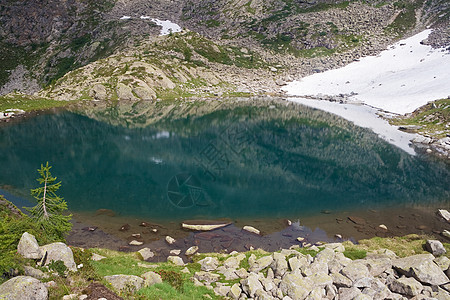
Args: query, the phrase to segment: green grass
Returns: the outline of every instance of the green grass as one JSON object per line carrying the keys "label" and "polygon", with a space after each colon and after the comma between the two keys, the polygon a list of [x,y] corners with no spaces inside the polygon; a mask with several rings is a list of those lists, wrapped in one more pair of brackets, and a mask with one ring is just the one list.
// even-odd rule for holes
{"label": "green grass", "polygon": [[25,111],[29,111],[40,110],[59,107],[63,107],[74,103],[74,101],[59,101],[46,98],[40,98],[21,96],[17,95],[12,97],[6,96],[0,96],[0,111],[3,111],[7,109],[20,109]]}
{"label": "green grass", "polygon": [[137,296],[143,297],[137,299],[175,299],[184,300],[217,299],[221,299],[220,297],[216,296],[214,292],[210,290],[205,287],[196,287],[193,283],[189,281],[185,281],[183,285],[182,291],[177,290],[168,283],[164,282],[160,284],[156,284],[150,287],[145,288],[141,289],[137,292]]}
{"label": "green grass", "polygon": [[419,9],[423,4],[425,0],[414,0],[412,1],[402,0],[394,3],[394,5],[397,9],[401,9],[400,13],[392,23],[386,27],[385,31],[389,33],[401,36],[410,30],[413,29],[416,24],[416,14],[415,16],[416,9]]}

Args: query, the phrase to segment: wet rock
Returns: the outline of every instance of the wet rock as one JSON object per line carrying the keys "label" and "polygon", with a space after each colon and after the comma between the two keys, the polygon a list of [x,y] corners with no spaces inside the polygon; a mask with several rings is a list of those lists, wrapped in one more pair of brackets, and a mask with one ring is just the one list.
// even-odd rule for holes
{"label": "wet rock", "polygon": [[119,230],[120,231],[128,231],[131,227],[129,224],[125,224],[121,226]]}
{"label": "wet rock", "polygon": [[18,253],[21,255],[25,258],[34,259],[38,259],[42,258],[42,254],[40,250],[39,251],[39,246],[35,237],[27,232],[24,232],[19,242],[17,249]]}
{"label": "wet rock", "polygon": [[134,240],[130,242],[129,245],[135,246],[139,246],[143,245],[143,242],[137,241],[138,240]]}
{"label": "wet rock", "polygon": [[154,252],[153,252],[148,248],[145,248],[141,249],[137,252],[141,255],[142,259],[143,260],[145,261],[154,257],[155,256]]}
{"label": "wet rock", "polygon": [[141,275],[141,276],[144,280],[144,286],[147,287],[155,284],[162,283],[162,279],[160,275],[154,272],[150,271]]}
{"label": "wet rock", "polygon": [[170,245],[174,244],[176,241],[175,239],[169,236],[166,236],[165,238],[166,242]]}
{"label": "wet rock", "polygon": [[140,289],[144,286],[144,279],[134,275],[126,275],[118,274],[120,275],[104,276],[105,281],[106,281],[111,284],[112,287],[118,291],[126,290],[130,289],[133,293]]}
{"label": "wet rock", "polygon": [[260,235],[260,230],[257,229],[251,226],[244,226],[243,229],[245,231],[256,234],[256,235]]}
{"label": "wet rock", "polygon": [[358,225],[365,225],[366,223],[365,219],[359,217],[353,216],[349,216],[348,219],[352,222]]}
{"label": "wet rock", "polygon": [[197,246],[191,246],[193,247],[188,248],[185,253],[186,256],[190,256],[194,254],[198,251],[199,247]]}
{"label": "wet rock", "polygon": [[28,276],[17,276],[7,281],[0,286],[0,299],[10,300],[29,300],[44,299],[48,299],[48,291],[45,285],[41,282],[35,278]]}
{"label": "wet rock", "polygon": [[446,253],[446,249],[445,248],[441,242],[437,240],[427,240],[426,244],[425,245],[427,251],[428,251],[435,256],[440,256]]}
{"label": "wet rock", "polygon": [[74,261],[73,254],[72,250],[65,244],[60,242],[58,242],[39,247],[42,254],[43,259],[42,260],[41,265],[47,265],[53,261],[63,261],[64,265],[71,271],[77,271],[76,265]]}

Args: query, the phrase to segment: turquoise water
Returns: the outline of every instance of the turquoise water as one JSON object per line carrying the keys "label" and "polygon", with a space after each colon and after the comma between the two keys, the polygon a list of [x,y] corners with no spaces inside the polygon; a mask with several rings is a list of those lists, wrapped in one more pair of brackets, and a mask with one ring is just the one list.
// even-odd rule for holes
{"label": "turquoise water", "polygon": [[154,107],[143,113],[138,113],[135,107],[94,109],[84,112],[61,112],[36,116],[14,124],[0,126],[0,186],[9,186],[8,191],[28,198],[29,189],[36,187],[39,165],[48,161],[53,166],[52,174],[62,181],[61,193],[72,211],[94,211],[105,207],[124,215],[169,220],[198,218],[293,217],[318,213],[322,210],[335,210],[381,208],[393,205],[426,205],[450,200],[450,167],[442,162],[426,160],[420,156],[412,156],[380,139],[374,134],[333,115],[298,105],[287,105],[274,101],[271,106],[251,103],[226,104],[213,107]]}

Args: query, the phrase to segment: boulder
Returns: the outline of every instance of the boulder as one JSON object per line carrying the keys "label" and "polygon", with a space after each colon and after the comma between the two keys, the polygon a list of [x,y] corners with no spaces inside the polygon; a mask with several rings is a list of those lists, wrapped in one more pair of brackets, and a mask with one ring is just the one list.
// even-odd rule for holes
{"label": "boulder", "polygon": [[[345,247],[341,244],[343,243],[327,243],[329,244],[325,244],[324,247],[327,248],[334,250],[336,252],[343,252],[345,251]],[[342,236],[341,237],[342,239]]]}
{"label": "boulder", "polygon": [[230,257],[224,261],[224,266],[227,268],[237,269],[239,266],[241,261],[245,258],[245,254],[242,254],[242,253],[235,256]]}
{"label": "boulder", "polygon": [[181,254],[181,250],[179,249],[173,249],[168,252],[172,255],[175,255],[176,256]]}
{"label": "boulder", "polygon": [[427,240],[426,244],[425,246],[427,251],[428,251],[435,256],[440,256],[446,253],[446,249],[445,248],[441,242],[437,240]]}
{"label": "boulder", "polygon": [[441,285],[445,284],[450,281],[448,277],[444,273],[437,264],[434,263],[434,256],[430,254],[419,254],[408,257],[393,260],[393,268],[405,275],[409,277],[413,277],[423,284],[436,285]]}
{"label": "boulder", "polygon": [[47,265],[53,261],[63,261],[64,265],[71,271],[75,271],[77,270],[72,251],[66,244],[59,242],[50,244],[39,247],[43,258],[42,261],[42,265]]}
{"label": "boulder", "polygon": [[439,209],[438,211],[438,215],[440,216],[449,223],[450,223],[450,212],[447,210],[443,209]]}
{"label": "boulder", "polygon": [[139,100],[134,95],[131,88],[128,86],[122,83],[118,83],[117,86],[116,90],[117,96],[119,100]]}
{"label": "boulder", "polygon": [[138,252],[141,256],[144,261],[145,261],[154,257],[155,254],[148,248],[142,248],[144,249],[140,249]]}
{"label": "boulder", "polygon": [[45,285],[41,282],[35,278],[28,276],[17,276],[7,281],[0,286],[0,299],[5,300],[41,300],[48,299],[48,291]]}
{"label": "boulder", "polygon": [[294,299],[305,299],[313,287],[313,283],[309,280],[307,278],[303,278],[300,273],[292,272],[293,273],[286,274],[283,278],[280,284],[280,288],[284,295],[286,295]]}
{"label": "boulder", "polygon": [[231,287],[229,286],[216,286],[214,289],[215,294],[223,297],[227,296],[231,289]]}
{"label": "boulder", "polygon": [[201,270],[204,271],[211,271],[216,270],[219,264],[219,262],[217,258],[213,257],[207,257],[197,262],[201,265]]}
{"label": "boulder", "polygon": [[139,246],[143,245],[143,242],[137,241],[138,240],[133,240],[128,244],[134,246]]}
{"label": "boulder", "polygon": [[236,283],[232,285],[230,290],[227,296],[235,300],[239,299],[240,295],[241,295],[241,291],[242,291],[239,284],[237,283]]}
{"label": "boulder", "polygon": [[434,259],[434,261],[444,272],[450,268],[450,259],[445,256],[441,256]]}
{"label": "boulder", "polygon": [[263,290],[263,287],[259,279],[257,274],[254,273],[250,273],[248,277],[246,279],[242,279],[241,281],[242,289],[249,297],[254,297],[256,292],[259,290]]}
{"label": "boulder", "polygon": [[42,254],[40,250],[39,251],[39,246],[35,237],[27,232],[24,232],[19,242],[17,249],[18,253],[24,257],[24,258],[35,259],[40,259],[42,258]]}
{"label": "boulder", "polygon": [[179,266],[183,266],[185,265],[182,258],[177,256],[168,256],[167,261]]}
{"label": "boulder", "polygon": [[349,264],[341,270],[341,273],[348,278],[354,283],[361,278],[370,277],[370,274],[368,268],[361,262],[353,261],[353,262]]}
{"label": "boulder", "polygon": [[165,241],[166,239],[166,242],[170,245],[174,244],[176,241],[175,239],[169,236],[166,236]]}
{"label": "boulder", "polygon": [[287,272],[288,268],[288,264],[286,260],[286,255],[279,253],[275,252],[274,254],[273,252],[273,261],[271,265],[271,267],[273,271],[275,276],[282,276]]}
{"label": "boulder", "polygon": [[118,291],[124,290],[125,289],[129,289],[133,292],[135,292],[140,289],[144,286],[144,281],[145,280],[140,277],[133,275],[125,275],[119,274],[121,275],[104,276],[104,278],[107,282],[111,284],[112,287]]}
{"label": "boulder", "polygon": [[141,275],[142,278],[144,278],[144,286],[147,287],[155,284],[162,283],[162,279],[160,275],[154,272],[150,271]]}
{"label": "boulder", "polygon": [[104,85],[102,84],[95,84],[91,89],[91,90],[89,93],[89,95],[95,99],[100,100],[106,100],[107,98],[107,91]]}
{"label": "boulder", "polygon": [[395,279],[389,286],[390,290],[393,292],[412,297],[418,295],[422,292],[423,288],[422,284],[413,278],[401,277],[403,278]]}
{"label": "boulder", "polygon": [[250,264],[250,266],[249,271],[257,273],[271,265],[271,264],[273,261],[273,257],[270,255],[259,258],[260,259],[256,260],[253,264]]}

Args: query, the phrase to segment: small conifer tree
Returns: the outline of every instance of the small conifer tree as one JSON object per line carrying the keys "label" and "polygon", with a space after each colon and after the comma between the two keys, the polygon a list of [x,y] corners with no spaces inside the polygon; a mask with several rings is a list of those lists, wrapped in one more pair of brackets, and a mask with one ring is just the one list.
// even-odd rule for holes
{"label": "small conifer tree", "polygon": [[56,182],[57,177],[52,177],[50,172],[51,166],[49,166],[47,161],[45,166],[41,164],[41,168],[37,170],[41,177],[37,179],[37,180],[41,186],[31,190],[31,194],[37,201],[37,205],[31,208],[27,208],[31,216],[41,227],[47,234],[59,239],[64,239],[64,235],[71,230],[72,224],[70,223],[71,215],[65,215],[63,214],[68,208],[65,200],[56,194],[61,185],[61,182]]}

